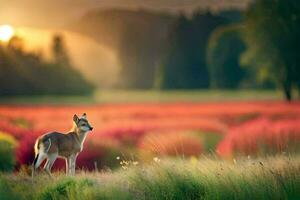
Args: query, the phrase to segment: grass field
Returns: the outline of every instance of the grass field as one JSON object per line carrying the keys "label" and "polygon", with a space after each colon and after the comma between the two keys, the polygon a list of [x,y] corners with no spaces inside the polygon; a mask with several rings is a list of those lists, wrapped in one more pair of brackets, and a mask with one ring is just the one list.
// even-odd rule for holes
{"label": "grass field", "polygon": [[[300,159],[299,155],[300,127],[300,102],[288,103],[284,101],[280,92],[272,91],[254,91],[239,91],[97,91],[93,97],[65,97],[47,96],[0,98],[0,170],[5,172],[0,173],[0,200],[31,199],[59,200],[130,199],[163,199],[242,200],[246,199],[253,200],[296,200],[300,199]],[[33,147],[35,139],[43,133],[54,130],[65,131],[72,125],[72,115],[86,112],[89,120],[95,129],[88,137],[83,150],[77,161],[77,177],[66,177],[63,171],[56,171],[64,167],[64,162],[55,162],[53,178],[41,173],[32,180],[29,168],[33,159]]]}
{"label": "grass field", "polygon": [[228,101],[238,101],[261,100],[284,100],[282,93],[280,91],[268,90],[187,90],[162,91],[156,90],[133,90],[129,91],[125,90],[97,90],[94,95],[90,97],[74,96],[65,97],[63,96],[32,96],[28,97],[24,96],[16,97],[0,97],[0,103],[3,104],[73,104],[84,104],[107,103],[137,103],[155,102],[159,103],[164,102],[203,102],[207,101],[211,102]]}
{"label": "grass field", "polygon": [[239,160],[226,161],[215,158],[193,158],[186,160],[158,160],[145,166],[139,164],[135,165],[127,164],[128,168],[114,172],[88,173],[81,171],[77,172],[77,177],[67,177],[60,172],[55,174],[53,178],[43,175],[37,177],[33,180],[28,175],[20,173],[14,174],[4,174],[0,175],[0,194],[1,200],[12,199],[64,199],[68,200],[99,199],[182,199],[229,200],[233,199],[242,200],[247,199],[252,200],[256,199],[263,200],[282,200],[287,199],[292,200],[296,200],[300,198],[300,157],[277,156],[279,157],[274,157],[255,159],[246,158]]}

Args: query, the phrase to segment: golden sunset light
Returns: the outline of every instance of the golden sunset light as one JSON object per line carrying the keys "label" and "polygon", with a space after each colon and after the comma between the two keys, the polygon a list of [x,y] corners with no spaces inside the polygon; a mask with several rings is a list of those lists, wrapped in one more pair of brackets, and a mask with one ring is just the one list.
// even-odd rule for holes
{"label": "golden sunset light", "polygon": [[13,36],[15,32],[13,27],[9,25],[1,25],[0,28],[0,41],[5,42],[9,41]]}

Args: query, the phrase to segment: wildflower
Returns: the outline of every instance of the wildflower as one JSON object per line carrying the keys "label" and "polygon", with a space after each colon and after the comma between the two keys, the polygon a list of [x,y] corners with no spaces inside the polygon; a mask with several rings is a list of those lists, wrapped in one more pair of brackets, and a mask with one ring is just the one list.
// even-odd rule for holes
{"label": "wildflower", "polygon": [[155,157],[153,158],[154,162],[155,162],[159,163],[160,161],[161,160],[157,157]]}
{"label": "wildflower", "polygon": [[190,163],[193,165],[196,165],[198,161],[196,157],[194,156],[193,155],[190,159]]}
{"label": "wildflower", "polygon": [[120,157],[118,156],[115,158],[118,160],[120,160]]}
{"label": "wildflower", "polygon": [[137,165],[139,164],[138,161],[134,161],[132,164],[136,166]]}

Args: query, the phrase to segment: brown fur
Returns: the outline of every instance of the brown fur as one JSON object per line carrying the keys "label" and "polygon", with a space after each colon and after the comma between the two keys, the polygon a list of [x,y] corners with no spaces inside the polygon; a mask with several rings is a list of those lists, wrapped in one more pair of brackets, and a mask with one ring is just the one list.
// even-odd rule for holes
{"label": "brown fur", "polygon": [[[48,150],[47,154],[51,154],[56,153],[60,156],[63,157],[68,157],[73,154],[77,154],[77,153],[81,152],[81,144],[79,136],[76,132],[70,132],[66,134],[61,133],[57,132],[50,132],[52,133],[45,134],[38,138],[38,149],[40,148],[40,144],[43,143],[46,150],[47,148]],[[49,139],[51,139],[51,143],[50,145]]]}
{"label": "brown fur", "polygon": [[85,112],[80,119],[76,114],[73,118],[74,125],[71,131],[65,134],[57,132],[53,132],[45,134],[39,137],[36,141],[34,149],[35,149],[35,158],[33,163],[33,167],[32,176],[35,170],[40,166],[44,159],[48,159],[44,167],[49,174],[51,174],[51,169],[57,157],[62,157],[66,159],[66,170],[68,174],[73,175],[75,174],[75,164],[77,156],[83,149],[83,144],[88,133],[90,131],[93,129],[90,125],[86,118]]}

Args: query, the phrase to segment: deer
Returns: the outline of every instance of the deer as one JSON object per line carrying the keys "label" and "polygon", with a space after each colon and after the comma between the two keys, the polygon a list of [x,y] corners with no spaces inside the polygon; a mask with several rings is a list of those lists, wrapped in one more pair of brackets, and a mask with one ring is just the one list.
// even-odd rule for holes
{"label": "deer", "polygon": [[78,155],[83,149],[84,142],[89,132],[93,130],[93,128],[88,121],[86,113],[82,113],[84,114],[79,118],[75,113],[73,119],[73,127],[68,133],[52,132],[47,133],[38,137],[35,143],[34,147],[35,157],[32,166],[32,178],[35,172],[43,162],[46,158],[46,162],[44,165],[44,169],[48,174],[48,175],[52,177],[51,170],[54,163],[57,158],[64,158],[66,161],[66,174],[71,176],[75,176],[76,160]]}

